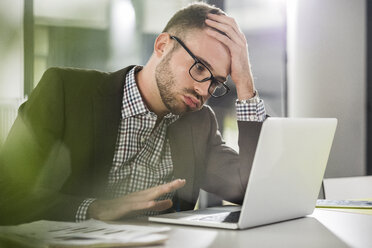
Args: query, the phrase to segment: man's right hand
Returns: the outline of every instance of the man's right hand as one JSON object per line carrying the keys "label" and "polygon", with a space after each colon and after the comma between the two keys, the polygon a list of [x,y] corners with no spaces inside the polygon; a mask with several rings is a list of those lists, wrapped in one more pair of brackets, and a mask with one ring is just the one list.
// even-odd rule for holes
{"label": "man's right hand", "polygon": [[126,195],[122,197],[109,200],[98,200],[98,199],[91,203],[88,209],[88,214],[89,218],[92,218],[105,221],[116,220],[129,214],[139,210],[145,210],[162,211],[170,208],[173,204],[170,199],[158,201],[155,200],[163,195],[171,192],[183,187],[187,182],[183,179],[177,179],[169,183],[161,185],[141,191],[136,192]]}

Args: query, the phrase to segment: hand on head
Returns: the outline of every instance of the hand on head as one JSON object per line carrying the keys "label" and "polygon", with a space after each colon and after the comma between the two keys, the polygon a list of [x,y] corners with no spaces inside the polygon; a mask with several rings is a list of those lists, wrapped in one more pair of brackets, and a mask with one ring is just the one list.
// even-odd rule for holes
{"label": "hand on head", "polygon": [[234,18],[224,15],[208,14],[207,18],[205,22],[210,28],[207,29],[207,34],[216,39],[225,45],[229,50],[231,58],[231,78],[236,86],[239,99],[248,99],[254,96],[254,85],[249,61],[248,48],[247,42],[245,36],[239,27]]}

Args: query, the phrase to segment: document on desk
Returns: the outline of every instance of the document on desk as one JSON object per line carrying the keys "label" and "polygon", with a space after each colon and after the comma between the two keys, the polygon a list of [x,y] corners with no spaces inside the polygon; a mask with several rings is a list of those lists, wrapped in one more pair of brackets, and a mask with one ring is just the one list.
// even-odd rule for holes
{"label": "document on desk", "polygon": [[316,208],[318,208],[328,210],[345,212],[352,213],[361,214],[372,215],[372,199],[368,199],[342,200],[327,200],[319,199],[316,204]]}
{"label": "document on desk", "polygon": [[13,226],[0,226],[0,238],[19,243],[27,244],[28,246],[43,247],[110,247],[139,246],[164,243],[167,238],[166,232],[171,229],[167,227],[151,227],[134,225],[109,224],[96,220],[90,220],[78,223],[68,222],[40,221]]}
{"label": "document on desk", "polygon": [[334,200],[322,199],[318,199],[316,203],[316,207],[319,208],[342,208],[361,209],[372,209],[372,201],[366,200]]}

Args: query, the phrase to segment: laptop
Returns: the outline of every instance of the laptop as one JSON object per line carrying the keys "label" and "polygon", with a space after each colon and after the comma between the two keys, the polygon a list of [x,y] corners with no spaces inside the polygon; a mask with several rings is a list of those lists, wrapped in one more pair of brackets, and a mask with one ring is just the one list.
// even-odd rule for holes
{"label": "laptop", "polygon": [[149,217],[149,221],[165,223],[233,229],[244,229],[306,216],[313,212],[321,186],[337,124],[337,119],[331,118],[269,118],[264,121],[261,129],[245,194],[242,206],[226,206],[171,213]]}

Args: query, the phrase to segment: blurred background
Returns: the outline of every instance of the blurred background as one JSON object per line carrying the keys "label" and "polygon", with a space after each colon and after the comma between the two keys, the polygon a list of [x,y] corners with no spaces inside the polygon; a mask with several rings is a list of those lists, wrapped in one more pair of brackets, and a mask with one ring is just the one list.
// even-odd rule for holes
{"label": "blurred background", "polygon": [[[326,172],[326,177],[356,176],[372,174],[371,131],[372,130],[370,100],[372,93],[371,85],[372,81],[368,68],[372,67],[369,42],[372,28],[370,3],[366,0],[208,0],[207,2],[218,6],[234,17],[247,37],[251,62],[256,85],[261,97],[265,100],[267,111],[271,116],[300,117],[336,117],[339,121],[337,132]],[[0,146],[4,140],[15,118],[18,106],[24,101],[37,84],[45,70],[52,66],[74,67],[94,69],[106,71],[114,71],[133,64],[144,65],[152,52],[153,42],[174,12],[193,1],[187,0],[0,0]],[[209,101],[219,118],[219,123],[227,143],[237,150],[237,130],[234,107],[235,91],[218,101]]]}

